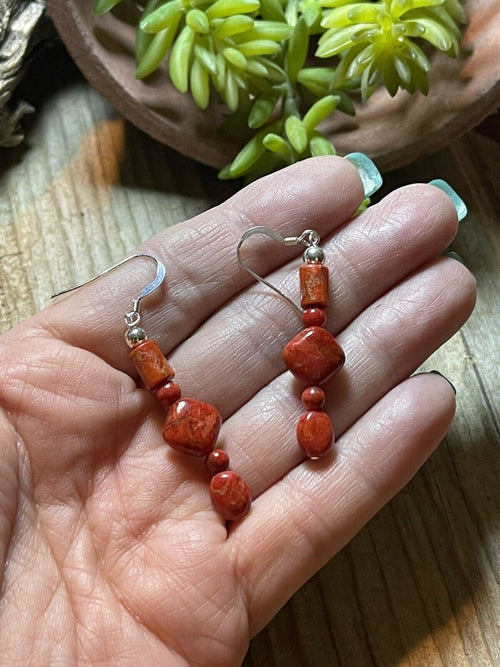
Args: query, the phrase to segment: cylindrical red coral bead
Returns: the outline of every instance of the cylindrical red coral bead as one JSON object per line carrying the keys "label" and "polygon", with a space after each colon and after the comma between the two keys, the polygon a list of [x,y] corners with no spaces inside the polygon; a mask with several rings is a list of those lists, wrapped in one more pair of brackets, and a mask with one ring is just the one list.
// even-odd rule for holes
{"label": "cylindrical red coral bead", "polygon": [[301,399],[303,404],[307,410],[320,410],[324,407],[325,403],[325,393],[320,387],[312,386],[305,389],[302,394]]}
{"label": "cylindrical red coral bead", "polygon": [[224,451],[220,449],[215,449],[207,455],[205,463],[208,470],[212,475],[225,471],[229,466],[229,458],[228,454]]}
{"label": "cylindrical red coral bead", "polygon": [[334,438],[333,426],[329,417],[326,413],[317,411],[309,411],[302,415],[297,425],[297,440],[306,455],[311,458],[318,458],[327,454],[333,444]]}
{"label": "cylindrical red coral bead", "polygon": [[307,308],[304,312],[302,318],[305,327],[318,326],[324,326],[326,322],[326,314],[324,310],[320,308],[313,307],[311,308]]}
{"label": "cylindrical red coral bead", "polygon": [[157,388],[155,392],[155,396],[158,402],[162,405],[166,407],[170,406],[178,400],[181,396],[181,389],[179,385],[172,381],[168,381],[163,385]]}
{"label": "cylindrical red coral bead", "polygon": [[160,384],[173,378],[175,374],[156,342],[152,340],[145,340],[132,348],[129,355],[133,362],[145,386],[148,390],[152,390],[159,386]]}
{"label": "cylindrical red coral bead", "polygon": [[217,511],[227,520],[235,520],[240,519],[248,513],[251,505],[251,496],[249,488],[245,481],[241,477],[231,470],[218,473],[212,477],[210,484],[210,492],[212,501]]}
{"label": "cylindrical red coral bead", "polygon": [[329,305],[329,299],[328,268],[320,262],[307,262],[299,268],[301,299],[301,304],[302,308],[318,307],[325,308]]}

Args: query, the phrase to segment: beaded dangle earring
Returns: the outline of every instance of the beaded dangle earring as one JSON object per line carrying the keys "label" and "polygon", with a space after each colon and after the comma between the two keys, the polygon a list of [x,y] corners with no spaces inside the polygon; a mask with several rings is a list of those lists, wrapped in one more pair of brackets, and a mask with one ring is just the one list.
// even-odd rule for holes
{"label": "beaded dangle earring", "polygon": [[[316,231],[306,229],[299,237],[285,237],[266,227],[258,226],[245,231],[237,246],[237,255],[240,266],[256,279],[279,294],[297,313],[301,318],[305,327],[301,332],[288,342],[283,351],[283,359],[286,366],[306,386],[302,392],[301,399],[306,410],[298,422],[296,431],[298,444],[309,458],[316,459],[328,453],[334,443],[334,430],[329,416],[322,409],[325,403],[325,393],[319,385],[323,384],[343,367],[345,359],[344,352],[334,337],[324,327],[326,320],[326,309],[329,304],[329,270],[324,264],[324,253],[319,246],[320,238]],[[303,257],[304,263],[299,269],[301,309],[277,288],[246,266],[241,256],[241,248],[246,239],[256,234],[263,234],[285,245],[296,245],[303,243],[306,247]]]}
{"label": "beaded dangle earring", "polygon": [[181,398],[181,387],[173,381],[175,373],[156,342],[148,338],[144,330],[139,325],[141,320],[140,307],[141,300],[160,287],[165,277],[165,267],[156,257],[146,254],[135,254],[125,259],[83,284],[58,293],[54,297],[59,296],[90,283],[132,259],[143,258],[154,261],[158,270],[155,279],[145,287],[132,302],[132,310],[125,314],[124,318],[127,329],[125,335],[126,342],[131,349],[129,355],[140,377],[145,388],[153,394],[160,405],[167,409],[162,435],[166,443],[176,450],[194,457],[205,457],[205,464],[211,476],[210,491],[212,502],[216,510],[227,520],[236,520],[245,516],[249,511],[251,503],[250,491],[245,481],[233,471],[229,470],[229,456],[221,449],[215,449],[222,421],[219,411],[213,405],[191,398]]}

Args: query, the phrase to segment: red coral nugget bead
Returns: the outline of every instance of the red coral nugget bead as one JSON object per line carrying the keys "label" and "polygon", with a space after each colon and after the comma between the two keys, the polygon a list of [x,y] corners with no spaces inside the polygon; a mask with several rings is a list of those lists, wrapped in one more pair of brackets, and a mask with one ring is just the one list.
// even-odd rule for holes
{"label": "red coral nugget bead", "polygon": [[343,367],[345,356],[343,351],[336,339],[325,328],[313,326],[303,330],[287,343],[283,352],[283,359],[287,367],[296,377],[310,385],[315,385],[324,383]]}
{"label": "red coral nugget bead", "polygon": [[297,439],[300,446],[308,458],[318,458],[323,456],[329,452],[334,440],[334,435],[332,423],[329,417],[325,412],[315,411],[309,411],[302,415],[297,425]]}
{"label": "red coral nugget bead", "polygon": [[220,514],[227,520],[235,520],[243,518],[249,512],[251,504],[251,496],[249,488],[245,481],[241,477],[231,470],[218,473],[212,477],[210,484],[210,493],[213,505]]}
{"label": "red coral nugget bead", "polygon": [[163,438],[171,447],[186,454],[199,457],[206,456],[214,448],[222,422],[221,416],[217,409],[209,404],[190,398],[185,398],[179,400],[171,406],[166,416],[163,429]]}

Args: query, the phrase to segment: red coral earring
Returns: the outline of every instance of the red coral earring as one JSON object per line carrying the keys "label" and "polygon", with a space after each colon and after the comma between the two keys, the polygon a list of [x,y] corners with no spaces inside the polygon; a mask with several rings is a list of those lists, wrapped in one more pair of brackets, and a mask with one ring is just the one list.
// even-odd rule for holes
{"label": "red coral earring", "polygon": [[[163,440],[174,449],[194,457],[205,457],[205,464],[211,476],[210,493],[214,508],[227,520],[236,520],[245,516],[249,511],[251,503],[250,491],[244,480],[234,472],[229,469],[229,457],[223,450],[215,448],[222,421],[219,411],[213,405],[191,398],[181,398],[181,387],[173,381],[175,373],[156,342],[148,338],[145,332],[139,325],[141,320],[140,307],[141,300],[160,287],[165,277],[165,267],[156,257],[146,254],[136,254],[125,259],[85,283],[89,283],[132,259],[145,258],[155,262],[157,270],[156,278],[145,287],[132,302],[132,310],[124,315],[127,329],[125,339],[130,348],[130,357],[146,389],[153,393],[159,404],[167,409],[163,430]],[[55,296],[77,289],[74,287]]]}
{"label": "red coral earring", "polygon": [[[287,368],[301,381],[306,384],[301,399],[306,411],[300,418],[296,430],[298,443],[308,458],[314,459],[324,456],[331,448],[334,441],[334,430],[329,416],[323,409],[325,402],[325,395],[321,386],[343,367],[345,359],[344,352],[334,337],[324,327],[326,320],[326,309],[329,304],[329,270],[324,264],[324,253],[319,246],[320,238],[316,231],[306,229],[299,237],[284,237],[273,230],[260,226],[251,228],[244,233],[237,246],[238,263],[255,278],[278,293],[301,317],[305,328],[286,345],[283,352],[283,359]],[[245,240],[255,234],[263,234],[286,245],[295,245],[302,243],[307,246],[303,256],[304,263],[299,270],[301,301],[300,309],[276,287],[247,267],[241,257],[241,248]]]}

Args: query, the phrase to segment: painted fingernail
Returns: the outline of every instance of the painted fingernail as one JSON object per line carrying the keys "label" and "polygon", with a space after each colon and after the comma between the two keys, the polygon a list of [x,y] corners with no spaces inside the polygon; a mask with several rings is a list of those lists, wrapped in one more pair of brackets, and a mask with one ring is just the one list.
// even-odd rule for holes
{"label": "painted fingernail", "polygon": [[355,152],[344,156],[357,170],[363,183],[365,197],[370,197],[382,186],[383,180],[382,175],[372,160],[365,154],[359,152]]}
{"label": "painted fingernail", "polygon": [[438,375],[445,379],[450,385],[452,388],[455,395],[457,394],[456,389],[455,387],[448,378],[438,371],[436,370],[431,370],[430,373]]}
{"label": "painted fingernail", "polygon": [[457,193],[445,180],[441,179],[433,179],[428,183],[438,188],[448,195],[455,207],[459,221],[463,220],[466,216],[468,212],[467,207],[465,203]]}
{"label": "painted fingernail", "polygon": [[455,260],[459,262],[463,265],[465,266],[466,265],[464,260],[463,257],[453,250],[447,250],[443,252],[443,256],[448,257]]}

